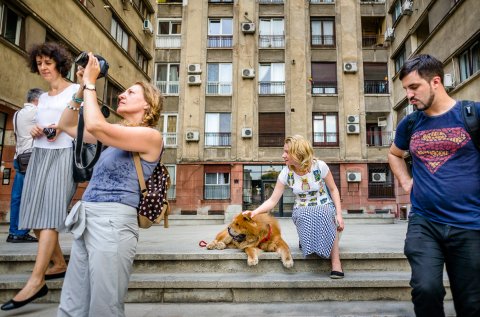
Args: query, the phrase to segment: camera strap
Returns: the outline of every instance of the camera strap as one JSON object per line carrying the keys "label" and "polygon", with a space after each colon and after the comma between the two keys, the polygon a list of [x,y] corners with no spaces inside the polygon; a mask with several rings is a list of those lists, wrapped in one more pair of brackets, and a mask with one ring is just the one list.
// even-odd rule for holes
{"label": "camera strap", "polygon": [[83,160],[82,152],[84,143],[83,144],[84,127],[83,106],[81,106],[79,110],[78,122],[77,129],[77,138],[75,146],[75,163],[78,168],[85,169],[91,168],[98,160],[100,156],[102,149],[102,143],[97,140],[97,144],[95,154],[92,160],[87,165]]}

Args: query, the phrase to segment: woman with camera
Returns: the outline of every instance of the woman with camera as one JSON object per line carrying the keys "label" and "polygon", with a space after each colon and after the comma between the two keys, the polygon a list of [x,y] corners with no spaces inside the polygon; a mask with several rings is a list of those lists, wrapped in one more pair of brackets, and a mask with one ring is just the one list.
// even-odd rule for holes
{"label": "woman with camera", "polygon": [[[79,84],[73,84],[65,79],[72,64],[72,58],[68,51],[62,46],[56,43],[49,42],[33,46],[29,53],[29,66],[31,71],[40,75],[49,85],[48,92],[41,95],[38,103],[36,117],[36,125],[31,131],[34,141],[34,147],[25,177],[20,209],[19,228],[29,228],[33,229],[38,239],[38,248],[36,260],[31,276],[21,291],[12,299],[1,306],[1,310],[9,310],[21,307],[38,298],[47,294],[48,289],[44,280],[63,277],[67,268],[58,240],[58,233],[64,228],[64,224],[67,214],[67,208],[77,188],[72,176],[72,138],[68,135],[55,128],[67,103],[79,88]],[[50,260],[54,264],[49,268]]]}
{"label": "woman with camera", "polygon": [[78,90],[65,110],[59,123],[59,128],[75,138],[77,132],[79,101],[83,98],[83,109],[85,125],[84,142],[94,143],[98,140],[109,147],[101,155],[94,168],[93,175],[81,200],[72,209],[66,222],[74,236],[69,265],[62,290],[58,316],[124,316],[124,303],[138,239],[137,207],[140,199],[140,188],[133,160],[133,152],[139,152],[145,179],[149,178],[160,158],[163,142],[160,132],[154,128],[158,122],[162,105],[161,93],[152,84],[137,82],[120,95],[117,111],[125,120],[119,124],[107,123],[98,106],[95,83],[100,72],[100,63],[94,55],[89,53],[86,68],[80,67],[77,75],[82,82],[82,88]]}

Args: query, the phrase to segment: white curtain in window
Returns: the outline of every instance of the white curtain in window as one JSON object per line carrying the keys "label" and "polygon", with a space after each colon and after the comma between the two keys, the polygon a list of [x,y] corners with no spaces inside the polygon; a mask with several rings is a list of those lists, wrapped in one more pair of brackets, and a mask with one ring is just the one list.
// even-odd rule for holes
{"label": "white curtain in window", "polygon": [[323,21],[323,28],[324,36],[333,36],[334,31],[333,33],[334,26],[333,21]]}
{"label": "white curtain in window", "polygon": [[220,20],[209,20],[209,27],[208,34],[211,35],[217,35],[221,34],[221,27]]}
{"label": "white curtain in window", "polygon": [[231,90],[232,86],[231,87],[232,77],[232,64],[226,63],[224,64],[219,64],[219,71],[220,69],[219,76],[219,80],[220,84],[219,91],[220,94],[231,94]]}
{"label": "white curtain in window", "polygon": [[222,27],[221,34],[226,35],[231,35],[233,34],[232,27],[232,19],[222,19],[221,21]]}
{"label": "white curtain in window", "polygon": [[271,35],[271,20],[269,19],[261,19],[260,22],[260,26],[259,31],[261,35]]}
{"label": "white curtain in window", "polygon": [[271,65],[272,69],[271,74],[272,81],[278,81],[282,82],[285,81],[285,76],[284,63],[272,63]]}
{"label": "white curtain in window", "polygon": [[271,81],[271,65],[260,65],[259,68],[259,81],[262,82],[267,82]]}
{"label": "white curtain in window", "polygon": [[318,36],[321,35],[321,21],[312,21],[311,23],[312,35]]}
{"label": "white curtain in window", "polygon": [[282,19],[273,19],[271,24],[272,28],[271,34],[274,35],[283,35],[284,33],[284,20]]}
{"label": "white curtain in window", "polygon": [[336,142],[336,134],[337,130],[336,121],[336,117],[334,116],[326,116],[326,130],[327,134],[326,141],[329,142]]}

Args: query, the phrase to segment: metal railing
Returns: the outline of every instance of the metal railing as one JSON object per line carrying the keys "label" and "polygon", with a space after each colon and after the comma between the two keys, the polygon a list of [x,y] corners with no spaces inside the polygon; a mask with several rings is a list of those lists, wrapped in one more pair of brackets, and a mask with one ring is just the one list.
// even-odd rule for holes
{"label": "metal railing", "polygon": [[232,46],[233,36],[231,35],[223,35],[215,36],[209,35],[208,38],[208,47],[211,48],[231,48]]}
{"label": "metal railing", "polygon": [[379,183],[370,183],[369,181],[368,188],[368,197],[371,198],[395,198],[395,193],[393,184],[391,182]]}
{"label": "metal railing", "polygon": [[310,0],[310,3],[313,4],[328,3],[335,3],[335,0]]}
{"label": "metal railing", "polygon": [[371,47],[377,46],[377,45],[379,42],[379,35],[362,35],[362,48]]}
{"label": "metal railing", "polygon": [[283,4],[284,2],[284,0],[259,0],[259,3],[262,4]]}
{"label": "metal railing", "polygon": [[209,95],[231,95],[232,93],[232,83],[230,82],[214,82],[210,81],[208,82],[207,83],[206,94]]}
{"label": "metal railing", "polygon": [[360,3],[381,3],[379,4],[385,3],[385,0],[360,0]]}
{"label": "metal railing", "polygon": [[235,1],[231,0],[210,0],[207,2],[212,3],[232,3]]}
{"label": "metal railing", "polygon": [[314,132],[313,135],[313,145],[316,146],[338,146],[338,139],[339,133],[337,132]]}
{"label": "metal railing", "polygon": [[283,147],[285,138],[285,134],[284,132],[282,133],[259,133],[259,146],[262,147]]}
{"label": "metal railing", "polygon": [[179,93],[179,81],[157,81],[156,84],[157,88],[163,93],[161,94],[170,95],[178,95]]}
{"label": "metal railing", "polygon": [[335,46],[335,39],[333,35],[312,35],[312,46],[318,46],[331,47]]}
{"label": "metal railing", "polygon": [[367,94],[387,94],[389,93],[389,89],[388,80],[364,80],[364,93]]}
{"label": "metal railing", "polygon": [[331,94],[336,94],[337,92],[337,82],[335,81],[333,82],[312,82],[312,95]]}
{"label": "metal railing", "polygon": [[367,131],[367,145],[369,146],[382,147],[389,147],[392,143],[394,139],[394,133],[391,131]]}
{"label": "metal railing", "polygon": [[285,46],[285,36],[283,35],[260,35],[259,38],[259,47],[262,48],[284,48]]}
{"label": "metal railing", "polygon": [[177,133],[173,132],[166,132],[168,133],[163,133],[162,135],[165,142],[165,146],[169,147],[176,146],[177,144]]}
{"label": "metal railing", "polygon": [[276,95],[281,95],[285,94],[285,82],[283,81],[268,81],[270,82],[262,81],[264,82],[259,82],[259,94],[262,95],[271,95],[269,94]]}
{"label": "metal railing", "polygon": [[229,199],[230,197],[230,186],[229,184],[223,185],[213,185],[205,184],[204,189],[204,195],[205,199]]}
{"label": "metal railing", "polygon": [[231,133],[229,132],[205,132],[205,146],[230,146],[231,144]]}
{"label": "metal railing", "polygon": [[156,38],[156,48],[181,48],[181,35],[157,35]]}

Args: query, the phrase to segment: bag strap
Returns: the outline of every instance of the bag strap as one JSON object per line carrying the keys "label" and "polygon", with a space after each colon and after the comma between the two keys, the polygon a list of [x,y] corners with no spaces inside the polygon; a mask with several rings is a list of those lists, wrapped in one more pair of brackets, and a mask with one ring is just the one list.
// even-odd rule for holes
{"label": "bag strap", "polygon": [[140,157],[138,152],[133,152],[133,155],[134,163],[138,178],[140,187],[141,189],[141,193],[143,196],[144,198],[147,194],[147,190],[145,181],[143,173],[143,169],[141,164]]}
{"label": "bag strap", "polygon": [[462,115],[467,132],[469,133],[472,141],[475,145],[480,152],[480,119],[479,115],[480,110],[478,109],[476,104],[472,101],[462,100]]}
{"label": "bag strap", "polygon": [[102,149],[102,143],[97,140],[97,145],[95,154],[91,162],[90,161],[87,165],[83,162],[83,158],[81,154],[83,149],[83,143],[84,127],[83,106],[80,106],[79,113],[77,129],[77,138],[75,146],[75,163],[78,168],[83,169],[87,169],[93,167],[98,160],[100,156]]}

